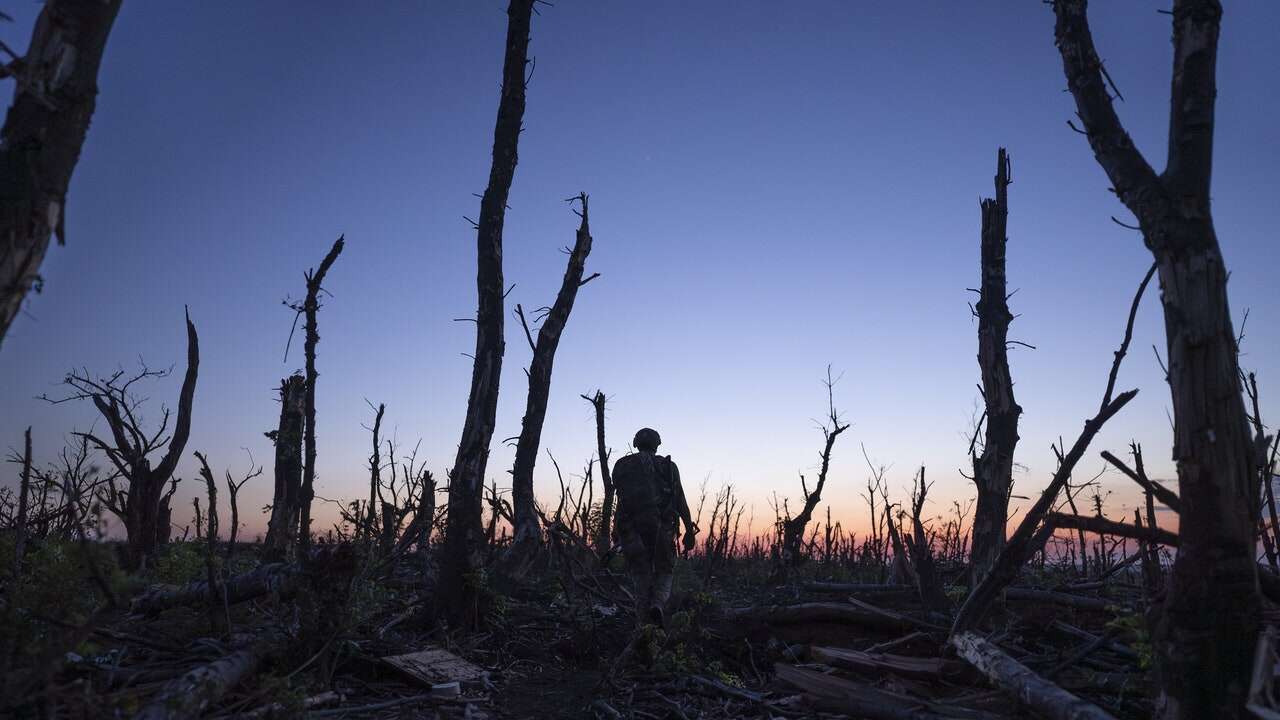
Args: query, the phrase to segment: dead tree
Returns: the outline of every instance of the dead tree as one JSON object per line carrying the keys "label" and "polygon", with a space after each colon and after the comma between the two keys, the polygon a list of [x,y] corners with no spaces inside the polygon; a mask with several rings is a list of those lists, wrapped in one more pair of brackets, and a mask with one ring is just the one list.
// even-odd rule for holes
{"label": "dead tree", "polygon": [[305,378],[300,374],[295,374],[281,381],[280,396],[281,412],[277,430],[265,433],[275,444],[274,490],[268,527],[264,543],[263,562],[275,562],[285,559],[298,535],[299,508],[302,472],[302,450],[305,403]]}
{"label": "dead tree", "polygon": [[493,154],[489,182],[482,197],[477,233],[477,292],[476,337],[472,379],[463,429],[449,481],[449,498],[439,606],[455,625],[476,622],[476,576],[483,558],[482,502],[489,449],[494,429],[502,361],[505,347],[503,309],[505,292],[502,263],[502,243],[506,204],[517,163],[517,149],[525,106],[530,22],[534,0],[511,0],[508,10],[508,24],[501,93],[494,135]]}
{"label": "dead tree", "polygon": [[[513,489],[514,529],[512,549],[513,559],[523,560],[531,557],[542,537],[533,492],[533,474],[548,403],[555,355],[561,336],[573,307],[579,288],[599,276],[597,272],[584,278],[585,263],[592,246],[588,215],[588,195],[581,193],[570,201],[581,202],[580,223],[573,248],[567,249],[569,258],[560,289],[552,306],[543,309],[544,315],[535,343],[522,307],[518,305],[516,312],[533,355],[528,371],[528,391],[526,409],[517,443],[512,474]],[[527,562],[516,562],[513,567],[518,576],[527,567]]]}
{"label": "dead tree", "polygon": [[375,420],[372,429],[372,452],[370,458],[370,479],[369,500],[367,505],[364,532],[367,541],[371,543],[379,536],[378,526],[381,474],[380,428],[385,411],[385,404],[380,403],[375,410]]}
{"label": "dead tree", "polygon": [[611,531],[615,489],[612,481],[610,465],[610,452],[605,443],[605,419],[606,397],[600,389],[590,396],[584,394],[580,396],[592,404],[594,411],[596,432],[597,452],[603,489],[599,523],[595,543],[597,552],[603,554],[611,547]]}
{"label": "dead tree", "polygon": [[1162,695],[1157,702],[1162,718],[1241,717],[1249,682],[1260,612],[1255,546],[1257,453],[1243,402],[1237,351],[1226,288],[1228,274],[1213,225],[1210,203],[1217,49],[1222,7],[1219,0],[1175,0],[1171,14],[1174,46],[1167,166],[1159,175],[1134,145],[1113,108],[1108,76],[1095,48],[1087,19],[1086,0],[1055,0],[1055,38],[1085,136],[1118,197],[1132,213],[1159,269],[1166,330],[1167,374],[1172,399],[1175,437],[1173,451],[1179,482],[1181,547],[1174,564],[1169,590],[1154,637]]}
{"label": "dead tree", "polygon": [[971,582],[976,583],[990,569],[1004,544],[1015,448],[1019,438],[1017,425],[1021,410],[1015,399],[1008,359],[1008,328],[1014,317],[1009,310],[1006,271],[1007,190],[1011,181],[1009,160],[1004,148],[999,148],[995,181],[995,198],[981,200],[981,288],[973,314],[978,320],[978,360],[982,377],[981,390],[985,404],[985,433],[981,453],[972,455],[977,500],[972,531],[972,565]]}
{"label": "dead tree", "polygon": [[836,381],[832,379],[829,366],[825,383],[828,395],[828,411],[824,422],[819,425],[824,437],[824,447],[820,455],[821,461],[818,477],[811,493],[801,474],[801,482],[804,503],[799,513],[783,521],[782,572],[786,567],[799,564],[801,560],[801,546],[806,526],[811,519],[814,510],[820,501],[822,492],[827,478],[833,446],[839,435],[849,428],[850,424],[842,424],[837,410],[834,405],[833,388]]}
{"label": "dead tree", "polygon": [[42,282],[39,271],[53,233],[62,245],[65,241],[66,196],[96,105],[98,72],[108,37],[122,1],[84,2],[80,0],[48,0],[37,17],[27,54],[20,58],[10,52],[11,61],[0,67],[0,78],[13,77],[16,82],[13,102],[0,132],[0,339],[1,343],[30,289],[41,290]]}
{"label": "dead tree", "polygon": [[[224,596],[223,569],[216,550],[219,531],[219,521],[217,497],[217,485],[205,455],[197,451],[194,455],[200,464],[199,473],[206,485],[208,503],[206,517],[205,559],[208,588],[208,601],[207,610],[212,632],[219,637],[225,636],[229,630],[229,624],[224,613]],[[198,498],[193,498],[197,503],[195,509],[198,518],[199,514]]]}
{"label": "dead tree", "polygon": [[228,541],[225,551],[225,565],[229,567],[235,552],[239,529],[238,493],[248,481],[261,475],[264,469],[259,465],[255,469],[253,454],[249,452],[249,468],[240,480],[234,480],[229,470],[225,470],[225,481],[227,486],[230,511],[230,525]]}
{"label": "dead tree", "polygon": [[1037,500],[1027,511],[990,570],[974,587],[956,614],[951,633],[953,637],[972,629],[981,621],[1003,589],[1015,579],[1023,566],[1044,544],[1053,533],[1054,527],[1041,521],[1052,509],[1059,494],[1067,484],[1075,467],[1096,435],[1107,422],[1138,394],[1137,388],[1114,395],[1118,373],[1132,338],[1133,326],[1141,299],[1154,271],[1154,265],[1144,277],[1131,304],[1123,340],[1115,354],[1102,400],[1096,414],[1087,421],[1073,445],[1065,454],[1055,447],[1059,462],[1053,478]]}
{"label": "dead tree", "polygon": [[315,396],[318,373],[315,366],[316,349],[319,339],[317,327],[317,313],[320,306],[319,298],[324,278],[344,247],[344,237],[340,236],[323,259],[317,271],[306,272],[306,294],[302,305],[291,305],[295,312],[305,315],[305,328],[304,351],[306,368],[303,405],[304,425],[304,459],[302,481],[300,490],[299,525],[299,543],[304,554],[310,548],[311,506],[314,496],[315,463],[316,459],[315,416]]}
{"label": "dead tree", "polygon": [[20,460],[21,468],[18,508],[14,522],[15,539],[12,576],[10,580],[11,586],[10,593],[16,592],[16,588],[21,584],[23,559],[28,532],[28,509],[32,472],[32,451],[31,426],[26,429],[24,436],[24,451]]}
{"label": "dead tree", "polygon": [[[190,435],[192,407],[199,368],[199,343],[196,328],[187,314],[186,319],[188,348],[186,372],[182,386],[172,436],[165,437],[171,412],[164,408],[160,426],[152,435],[146,432],[137,413],[139,401],[132,396],[131,387],[141,380],[167,375],[167,371],[152,371],[144,367],[135,375],[128,377],[121,371],[107,378],[95,380],[86,373],[67,374],[64,382],[73,389],[69,397],[49,401],[57,403],[80,399],[90,399],[106,421],[112,434],[110,444],[91,433],[76,433],[106,455],[117,471],[128,483],[127,490],[118,488],[114,476],[108,480],[106,491],[100,494],[103,504],[124,523],[127,535],[127,565],[132,569],[144,568],[163,538],[168,536],[168,501],[177,482],[175,478],[169,492],[165,492]],[[163,448],[165,453],[153,468],[150,455]]]}
{"label": "dead tree", "polygon": [[947,611],[951,607],[934,566],[932,537],[925,527],[922,519],[923,509],[929,487],[925,479],[925,467],[921,466],[913,487],[911,520],[913,531],[908,540],[909,550],[916,581],[922,604],[928,609],[936,611]]}

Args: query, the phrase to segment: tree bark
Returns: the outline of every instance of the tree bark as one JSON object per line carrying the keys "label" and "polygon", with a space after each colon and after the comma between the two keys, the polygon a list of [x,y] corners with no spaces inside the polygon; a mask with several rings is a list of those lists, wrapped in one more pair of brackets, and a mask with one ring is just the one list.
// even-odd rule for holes
{"label": "tree bark", "polygon": [[494,134],[493,155],[489,180],[482,201],[477,233],[477,329],[472,378],[464,424],[449,483],[449,500],[440,588],[440,608],[453,625],[473,625],[479,620],[476,606],[478,574],[483,561],[482,501],[489,448],[493,433],[504,349],[503,323],[504,285],[502,261],[502,244],[506,205],[517,162],[517,149],[525,106],[525,67],[528,61],[529,31],[534,0],[511,0],[508,10],[508,23],[501,95]]}
{"label": "tree bark", "polygon": [[297,537],[302,469],[302,442],[304,419],[305,378],[299,373],[281,381],[280,395],[281,411],[277,430],[268,434],[275,444],[275,482],[270,519],[264,543],[263,562],[277,562],[286,559]]}
{"label": "tree bark", "polygon": [[319,296],[325,276],[344,247],[344,236],[339,236],[315,272],[308,271],[306,278],[307,292],[301,310],[305,316],[305,339],[304,344],[305,366],[305,378],[303,408],[304,418],[304,458],[302,482],[300,490],[299,527],[299,545],[304,555],[311,547],[311,506],[314,496],[315,463],[317,454],[315,431],[315,399],[318,374],[315,362],[318,341],[317,316],[319,305]]}
{"label": "tree bark", "polygon": [[[584,279],[585,263],[592,246],[588,216],[588,196],[582,192],[577,198],[582,204],[581,221],[558,294],[538,332],[536,344],[530,341],[533,356],[528,373],[528,391],[526,409],[517,443],[513,469],[513,497],[514,533],[512,551],[516,556],[529,557],[541,539],[541,530],[533,493],[533,474],[548,403],[555,355],[561,336],[573,307],[578,289],[597,275]],[[527,563],[517,562],[512,568],[526,569]],[[524,311],[520,311],[521,323],[525,324]],[[524,329],[528,337],[528,325]]]}
{"label": "tree bark", "polygon": [[973,458],[974,480],[977,487],[977,498],[972,533],[972,566],[971,581],[975,584],[989,571],[1005,542],[1009,497],[1011,492],[1014,451],[1019,438],[1017,425],[1021,410],[1015,399],[1008,359],[1008,328],[1014,317],[1009,310],[1006,271],[1007,190],[1010,183],[1010,163],[1004,148],[999,148],[995,181],[995,198],[981,200],[981,289],[975,312],[978,322],[978,361],[981,371],[986,423],[982,454]]}
{"label": "tree bark", "polygon": [[42,287],[39,271],[53,233],[63,243],[67,191],[96,106],[98,72],[110,31],[121,5],[121,0],[86,2],[78,0],[51,0],[45,4],[36,21],[27,55],[0,72],[0,77],[12,73],[16,81],[14,99],[0,134],[0,344],[18,312],[29,289]]}
{"label": "tree bark", "polygon": [[1255,495],[1257,456],[1243,401],[1236,345],[1226,290],[1227,273],[1211,216],[1210,202],[1217,46],[1222,10],[1219,0],[1175,0],[1172,13],[1174,45],[1167,167],[1158,176],[1132,142],[1116,114],[1104,80],[1105,72],[1091,38],[1085,0],[1057,0],[1055,36],[1068,84],[1091,147],[1119,197],[1135,217],[1159,270],[1166,330],[1166,353],[1175,427],[1173,457],[1178,470],[1181,545],[1173,567],[1168,595],[1154,634],[1161,694],[1157,704],[1161,718],[1243,717],[1260,614],[1257,567],[1253,559],[1257,504]]}

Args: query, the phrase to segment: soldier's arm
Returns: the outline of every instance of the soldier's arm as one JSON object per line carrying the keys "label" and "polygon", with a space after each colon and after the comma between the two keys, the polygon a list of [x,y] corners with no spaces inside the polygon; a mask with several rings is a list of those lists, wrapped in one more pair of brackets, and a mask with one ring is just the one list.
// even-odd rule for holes
{"label": "soldier's arm", "polygon": [[675,508],[679,516],[683,521],[686,528],[686,532],[693,533],[695,528],[683,489],[681,482],[678,466],[674,462],[670,462],[673,485]]}

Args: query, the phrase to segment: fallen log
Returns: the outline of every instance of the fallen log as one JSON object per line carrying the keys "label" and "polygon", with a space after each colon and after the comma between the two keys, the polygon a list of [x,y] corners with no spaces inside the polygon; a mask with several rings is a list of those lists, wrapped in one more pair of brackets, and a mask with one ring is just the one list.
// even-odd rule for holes
{"label": "fallen log", "polygon": [[261,640],[247,647],[200,666],[165,684],[157,694],[136,716],[139,720],[180,720],[199,716],[222,699],[225,694],[245,678],[255,673],[277,643],[278,637],[274,636],[269,640]]}
{"label": "fallen log", "polygon": [[876,584],[809,581],[802,584],[802,589],[809,592],[841,594],[913,594],[917,591],[912,586],[897,584]]}
{"label": "fallen log", "polygon": [[912,703],[867,685],[814,671],[783,664],[775,666],[777,679],[802,691],[818,705],[835,711],[870,720],[944,720],[945,716],[920,707],[921,703]]}
{"label": "fallen log", "polygon": [[[292,589],[293,581],[300,573],[300,568],[297,564],[269,563],[258,567],[251,571],[229,578],[224,583],[225,603],[235,604],[275,592],[286,593]],[[179,587],[167,586],[157,586],[132,600],[129,611],[136,615],[154,615],[171,608],[182,606],[203,606],[209,599],[208,581],[198,580]]]}
{"label": "fallen log", "polygon": [[924,630],[945,631],[947,628],[908,616],[902,613],[881,608],[853,597],[846,598],[850,604],[869,613],[880,615],[892,621]]}
{"label": "fallen log", "polygon": [[992,683],[1014,697],[1024,705],[1051,720],[1114,720],[1113,716],[1091,703],[1076,696],[1059,686],[1041,677],[977,634],[970,632],[962,632],[952,637],[950,641],[960,656],[989,678]]}
{"label": "fallen log", "polygon": [[881,612],[873,612],[842,603],[813,602],[791,605],[754,606],[742,608],[730,608],[723,611],[722,618],[734,624],[783,625],[800,625],[814,623],[824,623],[849,624],[893,631],[905,631],[915,629],[915,623]]}
{"label": "fallen log", "polygon": [[1025,588],[1007,588],[1004,593],[1006,601],[1060,605],[1081,609],[1099,611],[1105,611],[1110,607],[1118,605],[1117,601],[1102,598],[1058,592]]}
{"label": "fallen log", "polygon": [[956,661],[933,657],[924,658],[860,651],[852,649],[821,646],[812,646],[809,652],[814,661],[837,667],[863,671],[882,672],[886,671],[905,676],[930,679],[958,676],[966,670],[965,665]]}

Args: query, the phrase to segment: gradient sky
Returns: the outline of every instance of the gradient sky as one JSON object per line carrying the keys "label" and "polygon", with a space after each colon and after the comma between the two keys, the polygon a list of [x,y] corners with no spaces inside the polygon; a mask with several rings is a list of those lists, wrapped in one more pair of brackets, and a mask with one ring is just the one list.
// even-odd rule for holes
{"label": "gradient sky", "polygon": [[[1053,468],[1052,439],[1072,439],[1097,407],[1133,290],[1151,261],[1138,236],[1108,218],[1128,219],[1083,139],[1065,126],[1074,113],[1052,37],[1053,13],[1040,2],[557,2],[534,18],[531,52],[536,58],[504,241],[509,300],[534,308],[552,301],[577,221],[562,199],[587,190],[595,245],[587,267],[603,276],[582,290],[559,349],[543,444],[573,473],[595,452],[591,407],[577,396],[600,387],[610,396],[609,441],[618,455],[640,425],[659,428],[694,497],[702,478],[734,484],[763,524],[770,493],[798,498],[797,472],[816,473],[825,365],[842,374],[835,400],[854,427],[839,439],[826,495],[837,517],[859,528],[867,522],[857,494],[868,474],[858,444],[890,469],[891,488],[903,496],[915,466],[928,465],[936,513],[969,492],[965,435],[977,408],[976,327],[966,304],[979,280],[979,196],[990,195],[998,145],[1012,153],[1008,256],[1015,338],[1038,347],[1010,353],[1022,418],[1015,495],[1038,493]],[[487,180],[506,22],[504,2],[180,2],[127,0],[106,48],[99,104],[68,198],[67,247],[52,248],[42,270],[46,282],[0,348],[0,447],[17,445],[31,423],[39,458],[53,457],[67,431],[92,427],[93,407],[40,403],[68,369],[178,365],[174,377],[146,387],[150,420],[175,403],[184,360],[183,303],[189,304],[203,346],[193,431],[181,468],[180,520],[198,489],[190,451],[207,451],[216,471],[247,466],[246,447],[268,471],[241,493],[249,533],[264,527],[256,509],[270,500],[272,447],[262,433],[276,426],[278,380],[303,364],[299,345],[281,362],[293,315],[283,306],[340,232],[348,237],[320,317],[317,493],[334,499],[365,493],[370,401],[387,403],[385,426],[408,448],[416,441],[440,477],[452,460],[465,411],[474,326],[451,320],[474,313],[475,237],[468,223]],[[1280,252],[1277,248],[1280,90],[1280,2],[1227,2],[1219,57],[1214,209],[1236,321],[1250,307],[1243,365],[1259,372],[1266,418],[1280,417]],[[1164,167],[1171,49],[1167,1],[1094,2],[1095,41],[1125,99],[1118,112],[1155,167]],[[1170,478],[1168,394],[1151,348],[1165,346],[1156,288],[1147,294],[1119,386],[1143,391],[1100,435],[1079,474],[1100,470],[1099,451],[1142,441],[1153,476]],[[519,433],[529,349],[511,320],[490,476],[506,484],[513,452],[496,441]],[[38,5],[11,5],[0,39],[24,49]],[[544,452],[535,473],[540,495],[558,487]],[[1114,473],[1105,480],[1121,507],[1137,495]]]}

